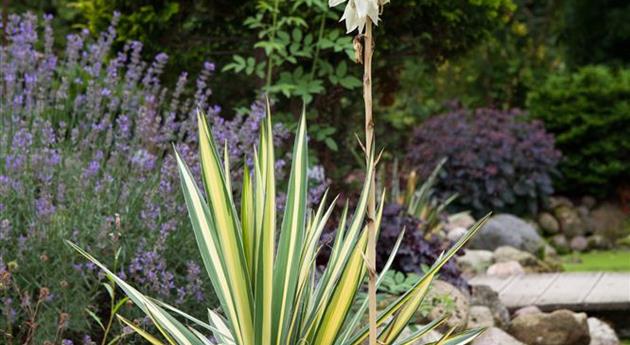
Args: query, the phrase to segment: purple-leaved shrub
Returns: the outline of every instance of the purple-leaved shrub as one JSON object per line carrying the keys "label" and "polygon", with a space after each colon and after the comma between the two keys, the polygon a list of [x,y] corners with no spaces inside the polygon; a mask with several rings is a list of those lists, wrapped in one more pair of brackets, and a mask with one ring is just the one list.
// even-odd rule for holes
{"label": "purple-leaved shrub", "polygon": [[[426,228],[424,223],[419,219],[408,213],[406,207],[397,203],[389,203],[384,205],[378,245],[376,250],[377,258],[377,265],[380,271],[387,261],[401,232],[405,229],[405,234],[392,264],[392,269],[401,272],[422,274],[424,270],[428,268],[446,251],[452,246],[451,242],[436,235],[426,235]],[[468,284],[461,275],[455,261],[451,260],[444,265],[439,274],[439,279],[446,281],[464,290],[468,290]]]}
{"label": "purple-leaved shrub", "polygon": [[553,192],[552,179],[561,155],[554,145],[554,136],[546,132],[541,121],[525,121],[523,112],[515,109],[507,111],[485,108],[473,110],[459,109],[430,118],[414,130],[408,145],[407,162],[412,168],[417,170],[422,177],[427,177],[442,158],[448,158],[438,178],[436,189],[446,196],[458,193],[457,202],[461,207],[471,209],[479,214],[491,211],[535,212],[541,203]]}
{"label": "purple-leaved shrub", "polygon": [[[107,264],[148,294],[177,304],[209,305],[197,301],[213,299],[199,264],[193,260],[196,250],[179,185],[179,179],[171,145],[175,145],[196,175],[196,109],[206,112],[217,142],[226,143],[233,168],[233,187],[239,190],[243,164],[250,164],[260,122],[266,111],[263,102],[254,102],[248,113],[225,119],[220,116],[221,107],[211,102],[210,80],[215,69],[214,63],[205,62],[195,80],[184,71],[172,89],[162,84],[160,77],[169,56],[159,53],[151,63],[141,59],[141,42],[130,42],[117,52],[111,47],[116,35],[116,15],[109,29],[94,39],[85,31],[67,36],[64,50],[60,54],[55,50],[50,15],[40,20],[32,14],[10,15],[5,32],[8,44],[0,46],[0,274],[5,262],[15,262],[18,268],[12,271],[12,278],[29,292],[42,286],[50,290],[50,295],[41,311],[36,343],[55,339],[57,317],[60,311],[69,314],[68,333],[76,335],[75,344],[85,335],[97,339],[102,335],[88,333],[98,328],[88,312],[103,316],[109,305],[100,282],[93,280],[94,266],[79,259],[62,243],[65,238],[81,244],[97,256],[111,260]],[[0,293],[0,329],[19,331],[28,318],[18,307],[23,296]],[[320,168],[314,168],[310,174],[318,184],[311,192],[311,199],[316,201],[328,182]],[[288,131],[278,123],[274,131],[276,145],[282,146],[288,139]],[[278,175],[282,176],[284,161],[278,160]],[[119,248],[119,260],[114,259]]]}

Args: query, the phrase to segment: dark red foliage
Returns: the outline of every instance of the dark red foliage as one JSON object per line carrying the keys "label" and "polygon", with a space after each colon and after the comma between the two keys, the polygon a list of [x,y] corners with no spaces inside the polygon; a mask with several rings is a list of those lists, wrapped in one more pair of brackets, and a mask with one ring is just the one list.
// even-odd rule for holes
{"label": "dark red foliage", "polygon": [[[402,242],[391,268],[406,273],[417,273],[422,275],[423,267],[430,267],[438,258],[440,254],[448,250],[452,244],[435,236],[426,239],[422,230],[422,221],[408,214],[404,206],[395,203],[391,203],[384,206],[377,248],[377,266],[380,271],[387,261],[401,231],[406,228]],[[439,272],[439,278],[463,289],[469,288],[467,282],[461,277],[461,273],[453,259],[444,265]]]}
{"label": "dark red foliage", "polygon": [[448,158],[438,179],[436,188],[441,194],[449,195],[457,192],[459,205],[463,208],[471,209],[478,214],[494,211],[535,212],[540,204],[553,192],[552,175],[556,173],[556,167],[561,157],[560,151],[556,150],[554,136],[547,133],[541,121],[525,121],[523,112],[515,109],[507,111],[485,108],[472,111],[461,109],[431,118],[415,129],[408,146],[407,162],[423,176],[427,177],[442,158]]}

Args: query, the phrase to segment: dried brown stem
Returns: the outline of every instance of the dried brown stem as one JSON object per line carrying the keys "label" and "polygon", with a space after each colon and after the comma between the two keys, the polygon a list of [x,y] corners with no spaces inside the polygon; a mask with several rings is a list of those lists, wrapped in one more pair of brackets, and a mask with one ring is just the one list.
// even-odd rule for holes
{"label": "dried brown stem", "polygon": [[[369,278],[368,287],[369,345],[377,345],[377,315],[376,282],[377,278],[375,269],[376,265],[376,232],[375,215],[376,203],[375,174],[372,174],[368,199],[367,222],[368,220],[368,241],[367,254],[369,271],[368,272]],[[368,166],[375,163],[370,161],[370,157],[373,150],[375,140],[374,135],[374,121],[372,109],[372,59],[374,46],[371,21],[368,17],[366,25],[366,31],[364,37],[363,57],[364,73],[363,84],[365,112],[365,146],[366,164]]]}

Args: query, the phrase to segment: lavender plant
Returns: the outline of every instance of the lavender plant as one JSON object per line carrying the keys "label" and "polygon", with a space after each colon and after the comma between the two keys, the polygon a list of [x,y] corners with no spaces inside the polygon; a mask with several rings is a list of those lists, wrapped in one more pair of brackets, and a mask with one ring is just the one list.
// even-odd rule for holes
{"label": "lavender plant", "polygon": [[[0,260],[16,262],[20,268],[11,275],[29,290],[45,287],[50,291],[49,304],[38,314],[44,319],[34,336],[38,343],[55,340],[55,321],[60,310],[68,314],[67,328],[77,341],[90,331],[96,340],[102,335],[97,320],[109,304],[99,285],[103,277],[93,278],[94,265],[82,263],[70,264],[76,259],[62,243],[63,238],[89,245],[89,250],[113,261],[116,252],[120,250],[119,274],[143,289],[172,303],[196,305],[196,301],[213,300],[200,277],[200,268],[193,253],[185,253],[193,239],[188,231],[179,231],[188,226],[185,208],[177,190],[177,165],[169,147],[173,142],[183,158],[193,167],[197,166],[193,153],[197,147],[195,110],[199,108],[207,114],[217,141],[228,145],[235,186],[241,178],[243,165],[252,165],[252,150],[265,109],[259,102],[253,104],[248,113],[225,119],[220,116],[221,107],[211,102],[210,82],[215,66],[210,61],[204,64],[196,79],[184,72],[172,88],[162,85],[160,77],[168,60],[167,54],[158,54],[152,62],[141,59],[141,42],[129,42],[119,51],[114,51],[117,14],[108,30],[93,38],[85,31],[67,36],[64,50],[58,54],[49,15],[40,19],[31,14],[11,15],[4,30],[8,42],[0,50]],[[0,319],[0,334],[11,328],[18,337],[24,318],[16,304],[18,297],[7,292],[0,295],[5,312]],[[289,135],[281,124],[276,124],[274,141],[280,146]],[[276,167],[281,175],[285,161],[279,159]],[[192,259],[178,261],[181,256]],[[317,189],[311,197],[317,199]]]}

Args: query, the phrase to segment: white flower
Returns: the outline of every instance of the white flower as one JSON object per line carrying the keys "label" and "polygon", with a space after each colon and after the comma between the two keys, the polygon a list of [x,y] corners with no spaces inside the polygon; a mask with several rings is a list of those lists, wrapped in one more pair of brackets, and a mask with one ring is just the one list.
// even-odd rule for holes
{"label": "white flower", "polygon": [[378,25],[379,19],[379,7],[389,2],[391,0],[329,0],[329,6],[333,7],[348,1],[343,15],[341,21],[345,20],[348,34],[358,28],[359,33],[363,33],[367,22],[368,17],[376,25]]}

